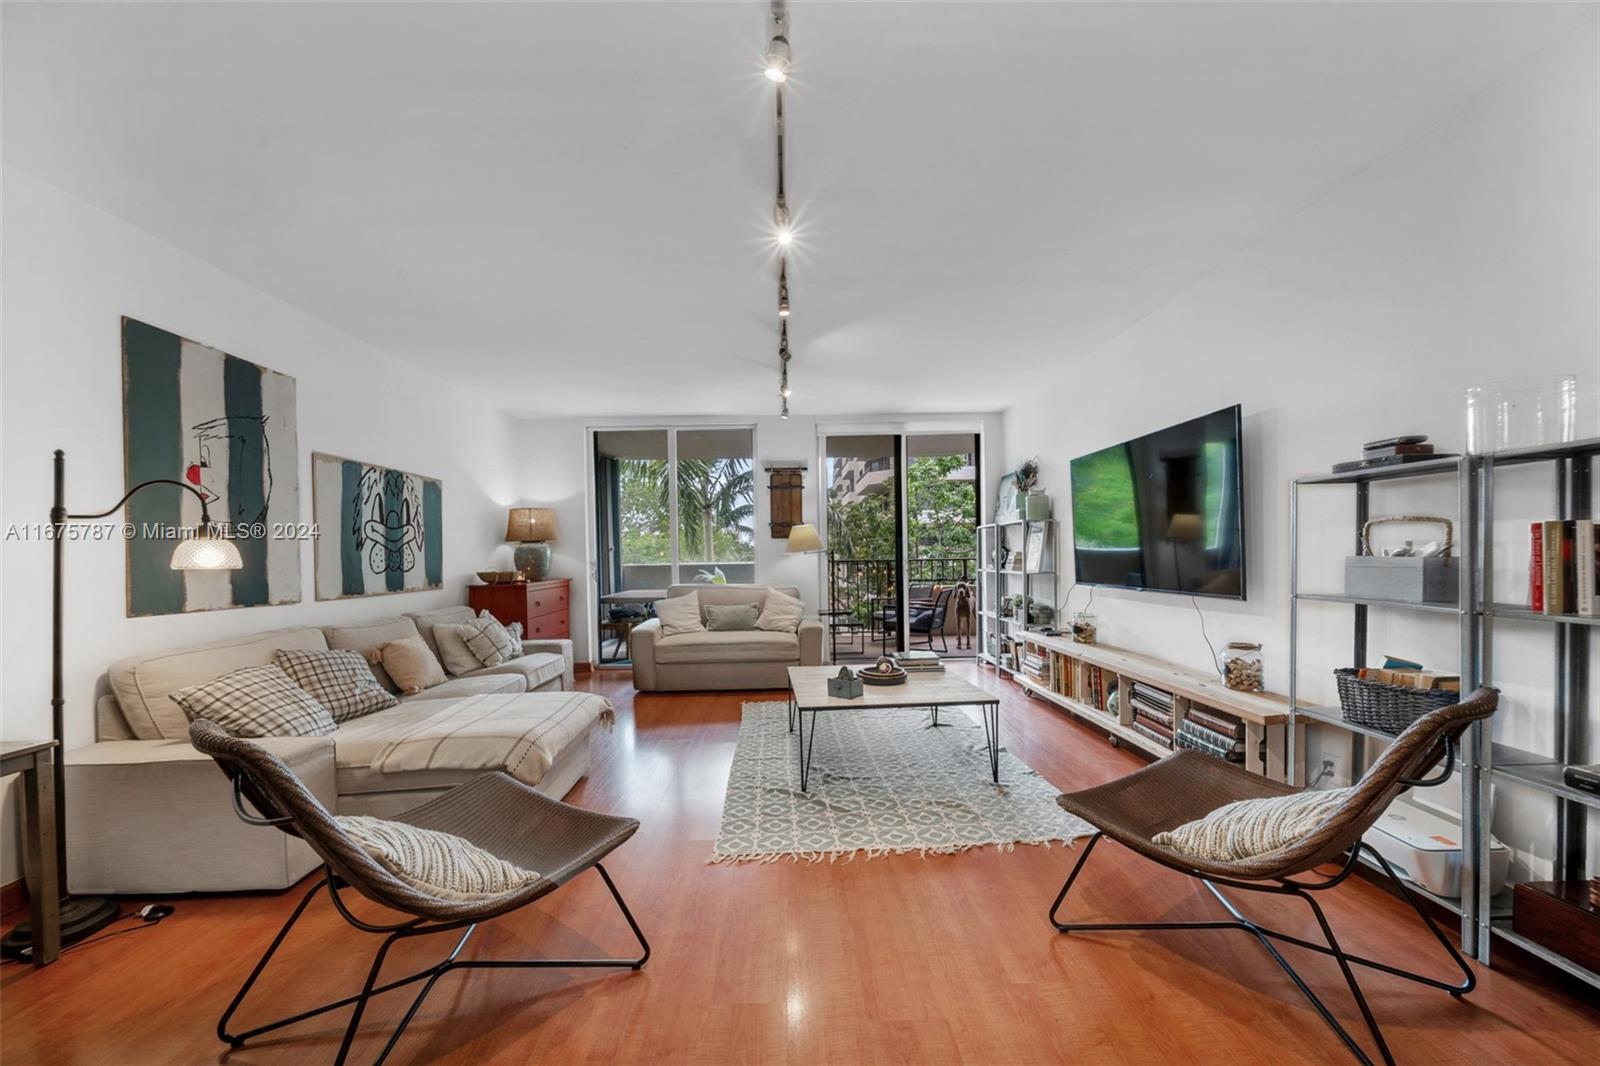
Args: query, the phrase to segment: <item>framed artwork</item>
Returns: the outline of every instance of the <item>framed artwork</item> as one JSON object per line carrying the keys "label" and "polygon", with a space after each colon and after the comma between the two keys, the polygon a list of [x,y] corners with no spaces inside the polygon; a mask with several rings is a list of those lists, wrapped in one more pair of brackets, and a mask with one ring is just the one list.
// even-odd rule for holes
{"label": "framed artwork", "polygon": [[318,601],[442,588],[442,483],[436,479],[322,453],[312,453],[313,515],[318,535],[315,540],[314,587]]}
{"label": "framed artwork", "polygon": [[1043,568],[1048,541],[1049,525],[1041,523],[1029,526],[1025,548],[1025,568],[1030,572],[1040,572]]}
{"label": "framed artwork", "polygon": [[1001,476],[995,508],[995,523],[1014,521],[1019,517],[1018,504],[1019,489],[1015,474],[1009,472]]}
{"label": "framed artwork", "polygon": [[135,319],[122,318],[123,418],[126,488],[157,478],[182,481],[204,494],[212,521],[228,526],[244,565],[237,571],[173,571],[169,564],[174,543],[159,530],[192,527],[199,522],[201,501],[180,489],[143,492],[129,500],[123,516],[134,532],[127,540],[127,615],[135,617],[298,602],[301,598],[300,543],[293,534],[300,520],[296,428],[296,384],[291,377]]}

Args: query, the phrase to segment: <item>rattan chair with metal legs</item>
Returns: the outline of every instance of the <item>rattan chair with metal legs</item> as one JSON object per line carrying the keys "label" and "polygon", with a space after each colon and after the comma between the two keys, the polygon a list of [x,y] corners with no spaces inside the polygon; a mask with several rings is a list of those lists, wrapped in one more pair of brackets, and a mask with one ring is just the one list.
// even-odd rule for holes
{"label": "rattan chair with metal legs", "polygon": [[[1395,1062],[1352,967],[1365,967],[1462,996],[1475,988],[1476,976],[1418,899],[1382,856],[1362,842],[1362,836],[1396,797],[1410,788],[1441,784],[1452,774],[1462,733],[1474,722],[1488,719],[1497,706],[1497,691],[1481,688],[1459,703],[1430,712],[1405,730],[1368,770],[1348,799],[1308,836],[1290,846],[1244,860],[1216,862],[1196,858],[1155,843],[1152,838],[1236,800],[1287,795],[1298,790],[1193,751],[1180,751],[1114,782],[1059,797],[1060,806],[1095,827],[1050,909],[1050,921],[1062,933],[1120,930],[1241,930],[1254,935],[1356,1058],[1370,1065],[1372,1058],[1281,953],[1274,941],[1311,950],[1335,959],[1384,1063]],[[1060,910],[1100,838],[1109,837],[1147,859],[1197,879],[1222,903],[1231,918],[1216,921],[1091,923],[1060,921]],[[1313,894],[1337,887],[1353,873],[1364,850],[1417,914],[1462,974],[1457,984],[1345,952]],[[1221,890],[1225,888],[1299,898],[1309,906],[1325,942],[1320,943],[1252,922]],[[1430,777],[1422,778],[1442,762],[1444,766]],[[1337,863],[1333,872],[1317,869]]]}
{"label": "rattan chair with metal legs", "polygon": [[[643,968],[651,948],[601,860],[638,830],[637,820],[599,814],[550,799],[504,773],[486,773],[392,819],[459,836],[514,865],[541,874],[536,882],[497,896],[467,901],[437,897],[395,877],[350,837],[282,761],[251,741],[232,737],[210,721],[196,721],[189,732],[196,748],[212,756],[232,780],[235,810],[246,823],[273,827],[304,839],[324,862],[323,875],[304,895],[221,1016],[216,1030],[220,1039],[236,1049],[253,1038],[344,1007],[353,1007],[335,1062],[345,1063],[371,998],[420,981],[420,989],[374,1061],[384,1062],[440,977],[454,969],[571,968]],[[356,930],[383,936],[360,992],[237,1033],[229,1029],[234,1015],[317,893],[325,889],[336,911]],[[643,953],[631,959],[461,959],[460,953],[479,922],[511,913],[558,889],[591,867],[599,873]],[[404,940],[457,931],[461,934],[447,955],[437,963],[403,977],[379,981],[389,949]],[[401,914],[400,920],[368,920],[351,912],[352,893]]]}

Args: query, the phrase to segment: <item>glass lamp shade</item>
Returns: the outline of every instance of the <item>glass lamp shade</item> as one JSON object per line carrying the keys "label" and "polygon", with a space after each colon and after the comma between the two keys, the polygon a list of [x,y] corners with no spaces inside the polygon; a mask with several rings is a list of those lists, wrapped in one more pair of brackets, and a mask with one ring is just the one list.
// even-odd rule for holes
{"label": "glass lamp shade", "polygon": [[510,542],[537,543],[557,540],[557,519],[554,509],[535,507],[509,508],[505,540]]}
{"label": "glass lamp shade", "polygon": [[238,548],[232,541],[216,535],[205,527],[201,527],[194,537],[180,540],[174,550],[171,560],[171,569],[183,571],[196,570],[205,571],[242,569],[242,561]]}
{"label": "glass lamp shade", "polygon": [[787,551],[792,552],[816,552],[824,549],[818,532],[815,526],[811,524],[798,524],[791,528],[787,542]]}

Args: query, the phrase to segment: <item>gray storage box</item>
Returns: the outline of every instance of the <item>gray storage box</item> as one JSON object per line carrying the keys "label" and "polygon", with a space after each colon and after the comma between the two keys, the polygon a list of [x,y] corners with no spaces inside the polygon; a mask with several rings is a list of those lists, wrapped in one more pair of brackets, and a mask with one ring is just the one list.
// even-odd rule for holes
{"label": "gray storage box", "polygon": [[[1345,559],[1345,593],[1348,597],[1409,603],[1459,604],[1459,573],[1451,552],[1453,545],[1453,523],[1446,517],[1419,515],[1391,515],[1371,518],[1363,526],[1360,543],[1362,554]],[[1439,524],[1444,528],[1442,555],[1428,557],[1408,556],[1375,556],[1372,551],[1371,534],[1373,527],[1386,523],[1416,523]]]}
{"label": "gray storage box", "polygon": [[1377,599],[1408,603],[1455,604],[1459,603],[1459,573],[1455,559],[1433,558],[1356,556],[1345,559],[1345,595],[1356,598]]}

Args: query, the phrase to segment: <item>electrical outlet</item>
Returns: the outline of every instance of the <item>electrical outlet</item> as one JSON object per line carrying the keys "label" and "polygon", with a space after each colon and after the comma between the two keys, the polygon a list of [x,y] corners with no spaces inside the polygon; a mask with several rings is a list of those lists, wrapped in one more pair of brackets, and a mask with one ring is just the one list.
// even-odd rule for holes
{"label": "electrical outlet", "polygon": [[1338,787],[1350,784],[1348,774],[1342,759],[1335,755],[1324,754],[1320,769],[1321,787]]}

